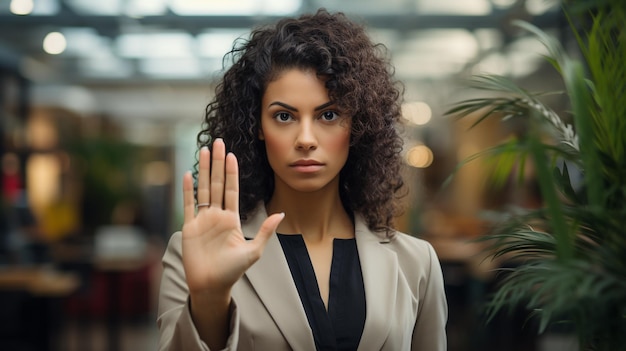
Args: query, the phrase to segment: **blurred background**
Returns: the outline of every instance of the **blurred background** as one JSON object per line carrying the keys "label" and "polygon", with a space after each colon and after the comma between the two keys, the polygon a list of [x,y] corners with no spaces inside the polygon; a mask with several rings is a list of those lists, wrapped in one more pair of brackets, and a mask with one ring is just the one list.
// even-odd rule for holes
{"label": "blurred background", "polygon": [[[485,234],[501,209],[541,206],[532,166],[523,170],[521,186],[490,183],[488,175],[496,165],[478,159],[462,167],[444,188],[443,184],[465,158],[524,131],[523,123],[485,122],[470,130],[471,118],[458,121],[444,114],[453,104],[474,94],[462,85],[462,79],[479,72],[508,76],[530,91],[548,91],[561,89],[559,77],[542,57],[545,49],[534,39],[510,24],[513,19],[527,20],[559,39],[565,46],[574,41],[557,0],[247,0],[0,0],[0,143],[2,202],[0,209],[0,350],[154,350],[157,344],[156,307],[160,273],[160,259],[170,235],[180,228],[182,213],[181,177],[196,162],[196,135],[217,79],[223,71],[222,58],[237,37],[246,36],[252,27],[289,15],[312,12],[320,7],[343,12],[367,26],[373,39],[388,46],[398,79],[405,84],[405,174],[408,186],[407,211],[398,221],[399,229],[431,241],[441,258],[450,310],[448,328],[449,350],[576,350],[574,340],[565,332],[553,331],[536,337],[536,327],[523,310],[498,317],[487,325],[481,307],[499,279],[493,270],[509,263],[486,260],[480,244],[469,241]],[[557,113],[568,107],[561,96],[548,97],[548,103]]]}

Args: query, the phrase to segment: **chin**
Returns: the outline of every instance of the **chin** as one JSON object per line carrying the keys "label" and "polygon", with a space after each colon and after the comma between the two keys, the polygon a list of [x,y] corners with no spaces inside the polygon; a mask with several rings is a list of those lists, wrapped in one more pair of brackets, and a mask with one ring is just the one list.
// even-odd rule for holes
{"label": "chin", "polygon": [[299,185],[297,186],[292,186],[291,188],[296,191],[298,192],[307,193],[313,193],[318,191],[324,188],[324,186],[310,185]]}
{"label": "chin", "polygon": [[311,193],[316,192],[328,187],[331,182],[321,182],[318,180],[309,180],[307,181],[300,181],[288,183],[287,184],[290,188],[298,192],[307,193]]}

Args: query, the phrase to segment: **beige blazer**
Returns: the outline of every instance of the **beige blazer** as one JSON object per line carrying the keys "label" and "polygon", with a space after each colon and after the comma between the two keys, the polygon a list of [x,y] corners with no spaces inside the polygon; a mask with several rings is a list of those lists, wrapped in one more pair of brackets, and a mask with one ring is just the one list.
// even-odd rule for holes
{"label": "beige blazer", "polygon": [[[368,229],[362,217],[355,216],[355,234],[362,270],[366,301],[366,319],[358,350],[384,350],[393,351],[410,350],[433,351],[446,350],[445,326],[447,319],[447,307],[440,264],[432,246],[425,241],[400,233],[390,240],[382,238]],[[233,287],[232,294],[230,335],[225,350],[315,350],[314,340],[302,305],[279,241],[275,235],[269,240],[262,256]],[[161,283],[157,323],[160,331],[159,350],[210,350],[200,338],[191,317],[189,305],[188,292],[182,263],[181,244],[181,232],[176,232],[171,238],[162,260],[164,269]],[[256,212],[243,227],[245,237],[253,237],[267,215],[264,210]]]}

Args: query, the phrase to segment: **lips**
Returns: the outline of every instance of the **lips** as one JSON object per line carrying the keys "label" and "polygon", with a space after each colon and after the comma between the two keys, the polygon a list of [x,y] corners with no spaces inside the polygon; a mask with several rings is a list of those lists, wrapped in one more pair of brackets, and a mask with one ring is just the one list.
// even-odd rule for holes
{"label": "lips", "polygon": [[323,163],[315,160],[298,160],[298,161],[291,163],[289,166],[293,169],[298,172],[305,173],[311,173],[319,171],[324,165]]}
{"label": "lips", "polygon": [[315,160],[298,160],[298,161],[291,163],[290,166],[309,166],[322,165],[324,164],[320,162]]}

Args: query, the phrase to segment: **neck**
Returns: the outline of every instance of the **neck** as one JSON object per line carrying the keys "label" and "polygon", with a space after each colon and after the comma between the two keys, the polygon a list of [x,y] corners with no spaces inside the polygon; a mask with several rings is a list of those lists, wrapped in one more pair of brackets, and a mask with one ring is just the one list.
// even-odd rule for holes
{"label": "neck", "polygon": [[299,192],[277,181],[273,196],[266,206],[268,213],[285,212],[285,217],[277,229],[277,233],[290,234],[301,234],[308,241],[317,241],[335,238],[352,238],[354,234],[354,227],[349,215],[343,206],[338,192],[338,181],[333,181],[324,188],[311,192]]}

